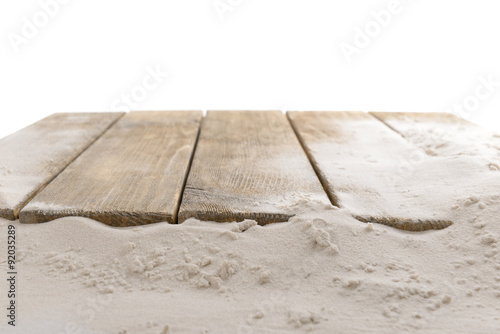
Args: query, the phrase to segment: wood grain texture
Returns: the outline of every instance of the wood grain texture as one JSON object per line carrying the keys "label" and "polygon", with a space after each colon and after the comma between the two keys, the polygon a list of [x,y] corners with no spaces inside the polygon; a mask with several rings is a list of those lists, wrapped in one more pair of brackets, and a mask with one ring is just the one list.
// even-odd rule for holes
{"label": "wood grain texture", "polygon": [[39,194],[20,213],[20,223],[38,223],[66,216],[79,216],[91,218],[112,226],[130,226],[164,221],[175,224],[181,194],[196,141],[202,116],[201,111],[152,111],[150,112],[132,112],[126,115]]}
{"label": "wood grain texture", "polygon": [[[378,223],[409,231],[421,231],[429,229],[439,229],[450,226],[453,222],[440,218],[448,216],[448,204],[429,198],[428,194],[437,184],[442,175],[432,174],[428,164],[430,159],[419,149],[409,144],[398,134],[369,114],[361,112],[288,112],[288,116],[300,140],[308,154],[325,188],[336,205],[347,209],[360,221]],[[400,174],[399,167],[417,155],[420,159],[415,165],[415,175]],[[413,214],[418,207],[418,218]]]}
{"label": "wood grain texture", "polygon": [[479,126],[457,116],[449,113],[420,113],[392,112],[372,112],[371,114],[399,133],[413,144],[423,149],[428,155],[435,156],[457,156],[461,155],[490,158],[491,162],[491,167],[499,170],[498,164],[500,163],[500,134],[496,134]]}
{"label": "wood grain texture", "polygon": [[191,170],[187,181],[179,214],[179,223],[191,217],[209,221],[228,222],[252,219],[262,224],[286,221],[297,213],[297,204],[306,200],[311,200],[323,206],[331,206],[327,197],[289,123],[284,115],[278,111],[209,111],[203,123]]}
{"label": "wood grain texture", "polygon": [[0,140],[0,217],[13,220],[18,218],[19,212],[32,198],[100,136],[125,113],[58,113],[50,116],[26,128]]}

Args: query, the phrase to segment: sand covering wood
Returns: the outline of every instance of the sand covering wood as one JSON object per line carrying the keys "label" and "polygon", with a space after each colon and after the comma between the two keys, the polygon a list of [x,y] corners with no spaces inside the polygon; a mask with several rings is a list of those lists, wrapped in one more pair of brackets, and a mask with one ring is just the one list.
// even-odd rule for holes
{"label": "sand covering wood", "polygon": [[[436,157],[432,164],[416,161],[405,177],[418,179],[420,174],[435,173],[445,176],[447,181],[418,196],[419,204],[440,208],[440,213],[454,224],[441,230],[410,232],[379,224],[367,223],[354,219],[351,213],[303,196],[290,203],[298,214],[287,222],[260,226],[250,219],[237,223],[214,223],[190,219],[179,225],[163,223],[127,228],[113,228],[86,218],[70,217],[35,225],[21,225],[16,221],[18,252],[18,325],[15,329],[7,326],[5,320],[0,326],[1,333],[299,333],[366,332],[495,333],[500,329],[500,262],[498,247],[500,239],[500,172],[489,167],[490,156],[448,155]],[[0,219],[0,234],[6,238],[9,221]],[[419,215],[418,209],[409,207],[409,219]],[[7,280],[0,280],[0,291],[7,291]],[[0,251],[6,254],[6,243],[2,242]],[[1,265],[6,269],[5,256]]]}

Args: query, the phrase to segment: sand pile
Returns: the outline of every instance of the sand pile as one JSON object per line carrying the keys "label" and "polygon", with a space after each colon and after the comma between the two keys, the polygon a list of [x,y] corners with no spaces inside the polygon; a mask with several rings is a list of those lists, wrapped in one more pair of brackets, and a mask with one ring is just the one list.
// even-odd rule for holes
{"label": "sand pile", "polygon": [[[387,203],[405,213],[408,219],[419,219],[424,207],[454,223],[444,229],[419,232],[411,232],[380,224],[359,221],[353,218],[353,212],[331,206],[306,196],[299,196],[290,204],[298,214],[287,222],[260,226],[250,219],[237,223],[215,223],[189,219],[181,225],[162,223],[129,228],[113,228],[89,219],[70,217],[36,225],[21,225],[17,222],[0,220],[0,236],[6,241],[8,224],[16,226],[18,286],[17,305],[18,316],[16,329],[8,326],[5,316],[0,328],[1,333],[291,333],[368,333],[420,332],[431,333],[500,333],[500,173],[497,167],[500,148],[492,141],[485,152],[471,148],[463,152],[461,140],[450,138],[432,144],[418,140],[420,135],[410,136],[411,142],[437,156],[414,161],[395,174],[395,180],[370,180],[379,188],[402,187],[399,180],[410,180],[416,189]],[[0,285],[2,296],[8,290],[7,281],[2,278]],[[0,258],[0,266],[7,272],[5,256]],[[7,254],[7,243],[2,241],[0,252]],[[427,184],[421,180],[437,180]]]}
{"label": "sand pile", "polygon": [[[494,332],[500,328],[500,260],[498,256],[500,204],[500,191],[494,194],[452,198],[456,204],[449,210],[453,225],[440,231],[407,232],[379,224],[365,224],[354,219],[343,209],[330,208],[301,214],[284,223],[259,226],[253,221],[220,224],[190,219],[181,225],[157,224],[132,228],[112,228],[85,218],[63,218],[46,224],[24,225],[15,222],[18,238],[18,332],[29,333],[268,333],[307,332],[327,333],[333,330],[349,332],[384,332],[405,331],[446,332],[467,331]],[[5,236],[9,221],[1,220],[0,231]],[[2,323],[2,332],[15,332]],[[7,289],[2,279],[2,291]]]}

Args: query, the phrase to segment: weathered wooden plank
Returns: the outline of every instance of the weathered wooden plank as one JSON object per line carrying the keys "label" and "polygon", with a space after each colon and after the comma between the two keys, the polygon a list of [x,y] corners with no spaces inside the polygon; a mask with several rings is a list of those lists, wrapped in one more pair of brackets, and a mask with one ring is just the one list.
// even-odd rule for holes
{"label": "weathered wooden plank", "polygon": [[175,223],[181,194],[196,141],[202,116],[201,111],[153,111],[151,112],[132,112],[126,115],[39,194],[20,213],[20,223],[38,223],[66,216],[79,216],[88,217],[113,226],[125,226],[145,224],[164,221]]}
{"label": "weathered wooden plank", "polygon": [[122,117],[124,113],[58,113],[52,115],[0,140],[0,217],[13,220],[18,218],[19,211],[42,189],[68,165],[110,127],[117,120]]}
{"label": "weathered wooden plank", "polygon": [[309,199],[323,206],[331,206],[323,189],[285,116],[280,111],[209,111],[203,123],[191,170],[187,181],[179,214],[179,223],[192,216],[202,220],[222,222],[240,221],[244,219],[252,219],[262,224],[286,221],[297,213],[299,202]]}
{"label": "weathered wooden plank", "polygon": [[485,157],[492,159],[490,167],[493,169],[500,170],[500,135],[494,133],[457,116],[449,113],[417,113],[395,112],[372,112],[372,114],[407,139],[408,141],[421,148],[429,155],[434,156],[454,156],[463,155]]}
{"label": "weathered wooden plank", "polygon": [[[407,230],[418,231],[448,227],[452,222],[439,217],[445,217],[448,206],[427,196],[443,177],[440,173],[433,174],[426,164],[429,158],[419,149],[406,142],[401,136],[367,113],[359,112],[289,112],[288,116],[299,138],[310,158],[325,188],[336,205],[347,209],[358,219],[365,222],[375,222]],[[400,174],[400,167],[409,161],[414,163],[415,174],[409,175]]]}

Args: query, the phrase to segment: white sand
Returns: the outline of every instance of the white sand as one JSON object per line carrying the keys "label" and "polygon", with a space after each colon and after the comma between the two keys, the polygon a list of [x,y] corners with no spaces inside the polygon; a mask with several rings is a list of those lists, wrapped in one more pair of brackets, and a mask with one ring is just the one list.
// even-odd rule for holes
{"label": "white sand", "polygon": [[[346,332],[370,332],[419,331],[442,333],[469,332],[496,332],[500,327],[500,261],[498,253],[500,205],[500,192],[475,198],[459,197],[453,199],[458,206],[449,217],[456,223],[441,231],[406,232],[382,225],[362,223],[351,218],[344,210],[334,209],[305,213],[286,223],[258,226],[251,222],[221,224],[190,220],[179,226],[163,223],[126,229],[112,228],[85,218],[65,218],[39,225],[16,225],[18,238],[18,333],[231,333]],[[7,220],[0,220],[0,234],[6,236]],[[2,333],[11,333],[4,318],[1,329]],[[7,290],[3,279],[0,292]]]}
{"label": "white sand", "polygon": [[[410,170],[397,174],[397,178],[413,179],[417,183],[441,174],[442,180],[433,186],[422,184],[422,192],[413,199],[419,205],[406,207],[408,218],[419,217],[421,207],[433,208],[455,224],[442,230],[421,232],[407,232],[383,225],[362,223],[352,218],[346,209],[329,208],[306,197],[297,199],[295,206],[303,211],[288,222],[261,227],[250,221],[223,224],[190,220],[181,225],[157,224],[131,228],[113,228],[85,218],[65,218],[39,225],[21,225],[16,221],[18,252],[18,326],[14,329],[6,325],[5,314],[0,327],[2,333],[301,333],[369,333],[419,332],[432,333],[500,333],[500,258],[498,252],[500,238],[500,171],[488,167],[489,157],[447,154],[413,162]],[[2,309],[6,308],[7,281],[2,278],[0,286]],[[0,236],[6,241],[8,220],[0,220]],[[378,181],[377,187],[395,187],[400,183]],[[6,273],[5,256],[1,256],[0,265]],[[2,242],[0,252],[6,255],[6,244]]]}

